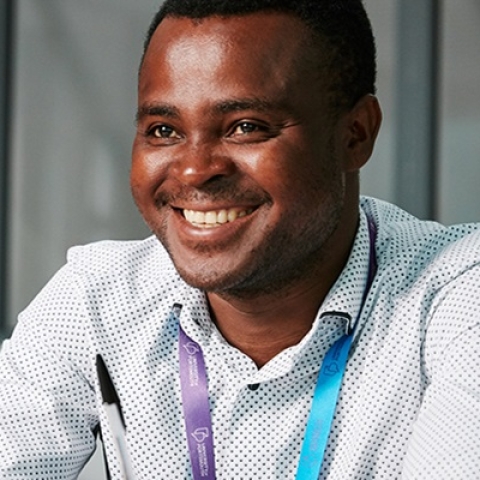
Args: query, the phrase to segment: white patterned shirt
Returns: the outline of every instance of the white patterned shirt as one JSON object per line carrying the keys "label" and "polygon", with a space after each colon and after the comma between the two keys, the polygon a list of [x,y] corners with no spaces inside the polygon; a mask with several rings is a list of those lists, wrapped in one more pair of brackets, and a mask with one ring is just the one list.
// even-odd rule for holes
{"label": "white patterned shirt", "polygon": [[95,448],[95,430],[100,421],[112,479],[120,479],[118,462],[103,409],[95,367],[95,355],[101,352],[119,395],[127,427],[127,437],[138,480],[192,478],[180,397],[177,322],[167,320],[173,303],[182,303],[181,326],[202,348],[206,362],[215,447],[217,479],[294,479],[317,375],[326,351],[345,331],[344,319],[325,312],[344,312],[356,318],[367,277],[369,244],[366,214],[377,224],[376,255],[379,268],[358,322],[319,479],[336,480],[391,479],[480,479],[480,226],[471,225],[448,227],[415,219],[394,206],[372,199],[362,198],[360,224],[348,263],[322,304],[312,328],[299,344],[283,351],[260,369],[246,356],[226,342],[211,321],[205,295],[182,282],[162,246],[155,237],[135,242],[101,242],[69,250],[67,263],[22,314],[11,339],[4,342],[0,355],[0,479],[75,479]]}

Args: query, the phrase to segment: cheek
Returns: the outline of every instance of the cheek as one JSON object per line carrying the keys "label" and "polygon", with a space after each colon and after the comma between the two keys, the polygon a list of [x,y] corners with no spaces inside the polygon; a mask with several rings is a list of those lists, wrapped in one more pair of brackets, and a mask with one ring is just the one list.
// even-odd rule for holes
{"label": "cheek", "polygon": [[295,142],[278,142],[274,147],[250,160],[249,165],[249,174],[278,202],[288,202],[292,205],[296,204],[300,207],[308,201],[316,200],[320,200],[325,194],[334,179],[337,168],[334,157],[326,149],[322,152],[314,150]]}
{"label": "cheek", "polygon": [[132,192],[136,201],[144,201],[152,197],[160,184],[164,181],[166,173],[166,162],[158,157],[158,153],[150,151],[148,149],[139,147],[134,144],[132,152],[132,162],[130,174],[130,184]]}

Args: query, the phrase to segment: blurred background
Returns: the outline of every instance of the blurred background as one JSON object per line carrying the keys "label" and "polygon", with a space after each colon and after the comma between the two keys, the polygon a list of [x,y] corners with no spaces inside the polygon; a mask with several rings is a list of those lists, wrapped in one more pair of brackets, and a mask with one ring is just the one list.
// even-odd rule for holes
{"label": "blurred background", "polygon": [[[68,246],[104,239],[129,239],[145,237],[148,233],[130,197],[128,182],[131,143],[133,138],[136,101],[136,76],[146,30],[160,0],[0,0],[0,216],[0,341],[11,333],[17,316],[64,261]],[[444,223],[480,221],[480,1],[471,0],[365,0],[377,40],[378,58],[378,93],[384,114],[384,121],[374,155],[362,174],[362,193],[394,202],[422,218],[435,219]],[[96,454],[81,477],[85,480],[104,479],[101,456]]]}

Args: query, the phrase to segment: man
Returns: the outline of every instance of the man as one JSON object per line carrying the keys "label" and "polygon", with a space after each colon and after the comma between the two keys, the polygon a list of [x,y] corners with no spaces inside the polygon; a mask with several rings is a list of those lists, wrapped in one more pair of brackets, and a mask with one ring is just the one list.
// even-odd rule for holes
{"label": "man", "polygon": [[395,207],[373,199],[359,199],[359,171],[371,155],[382,117],[374,94],[375,56],[371,29],[360,0],[167,0],[151,25],[139,74],[137,129],[131,175],[132,192],[139,209],[155,236],[141,242],[104,242],[70,250],[68,263],[23,313],[12,339],[5,344],[0,359],[0,478],[75,478],[95,447],[95,432],[100,421],[111,478],[120,478],[121,456],[114,446],[111,423],[106,417],[95,364],[101,354],[118,394],[126,426],[128,448],[136,478],[294,479],[423,479],[478,478],[480,451],[479,325],[480,235],[476,226],[445,227],[415,219]]}

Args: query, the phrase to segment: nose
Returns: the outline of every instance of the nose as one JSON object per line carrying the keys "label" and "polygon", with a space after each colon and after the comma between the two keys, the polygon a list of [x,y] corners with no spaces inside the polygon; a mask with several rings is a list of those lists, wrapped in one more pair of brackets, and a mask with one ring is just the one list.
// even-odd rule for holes
{"label": "nose", "polygon": [[218,179],[231,176],[236,172],[236,167],[235,163],[231,157],[215,148],[208,145],[197,145],[185,145],[185,147],[173,163],[170,170],[170,174],[178,181],[183,184],[194,187],[199,187]]}

